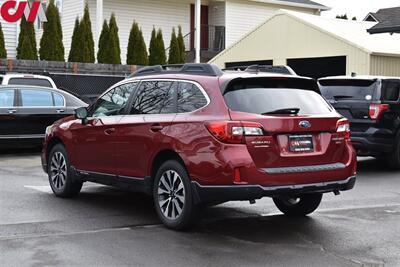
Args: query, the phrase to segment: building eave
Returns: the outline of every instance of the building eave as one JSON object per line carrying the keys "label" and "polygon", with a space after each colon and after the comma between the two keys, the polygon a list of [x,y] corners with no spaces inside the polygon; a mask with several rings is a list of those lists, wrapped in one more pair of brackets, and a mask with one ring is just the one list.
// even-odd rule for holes
{"label": "building eave", "polygon": [[371,34],[388,33],[400,33],[400,25],[396,26],[386,27],[375,28],[373,28],[366,30]]}
{"label": "building eave", "polygon": [[306,4],[290,2],[277,0],[249,0],[255,2],[256,2],[273,4],[285,6],[299,7],[304,8],[322,11],[327,11],[332,10],[330,9],[332,8],[321,5],[318,5]]}

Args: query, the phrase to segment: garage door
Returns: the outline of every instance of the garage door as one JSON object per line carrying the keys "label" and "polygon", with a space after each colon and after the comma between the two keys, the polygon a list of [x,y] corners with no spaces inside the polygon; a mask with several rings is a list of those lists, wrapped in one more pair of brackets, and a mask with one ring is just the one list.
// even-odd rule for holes
{"label": "garage door", "polygon": [[247,61],[233,62],[229,62],[225,63],[225,68],[228,69],[235,69],[233,68],[245,69],[250,66],[253,65],[273,65],[273,60],[261,60],[257,61]]}
{"label": "garage door", "polygon": [[287,63],[298,75],[302,76],[311,77],[316,79],[329,76],[346,75],[346,56],[340,56],[336,57],[332,57],[310,58],[288,59]]}

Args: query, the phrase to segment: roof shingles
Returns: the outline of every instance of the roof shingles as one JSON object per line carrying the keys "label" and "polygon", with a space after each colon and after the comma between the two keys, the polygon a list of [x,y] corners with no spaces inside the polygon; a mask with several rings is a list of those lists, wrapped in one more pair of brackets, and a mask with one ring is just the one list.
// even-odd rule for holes
{"label": "roof shingles", "polygon": [[400,33],[400,7],[396,7],[392,8],[382,9],[375,13],[370,13],[380,22],[374,26],[370,29],[367,31],[372,34],[375,33],[388,33],[386,32],[392,33],[396,32]]}

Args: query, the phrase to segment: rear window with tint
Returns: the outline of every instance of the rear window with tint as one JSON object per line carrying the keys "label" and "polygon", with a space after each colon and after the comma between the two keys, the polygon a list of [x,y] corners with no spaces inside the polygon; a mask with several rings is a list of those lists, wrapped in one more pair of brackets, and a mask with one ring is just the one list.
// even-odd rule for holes
{"label": "rear window with tint", "polygon": [[313,80],[299,79],[266,79],[243,79],[232,82],[228,87],[224,95],[225,101],[229,108],[236,111],[258,114],[262,114],[284,109],[300,109],[299,114],[304,115],[326,114],[332,112],[332,108],[323,98],[318,92],[317,84]]}
{"label": "rear window with tint", "polygon": [[359,80],[355,79],[347,80],[340,79],[338,80],[323,80],[319,81],[320,85],[320,89],[322,94],[326,99],[333,100],[365,100],[369,101],[373,100],[374,95],[377,84],[376,80]]}
{"label": "rear window with tint", "polygon": [[383,81],[382,90],[382,100],[387,101],[396,101],[399,99],[400,95],[400,81]]}
{"label": "rear window with tint", "polygon": [[51,88],[53,87],[51,83],[48,80],[44,79],[25,78],[12,78],[9,80],[9,84],[12,85],[23,85],[34,86],[47,87]]}

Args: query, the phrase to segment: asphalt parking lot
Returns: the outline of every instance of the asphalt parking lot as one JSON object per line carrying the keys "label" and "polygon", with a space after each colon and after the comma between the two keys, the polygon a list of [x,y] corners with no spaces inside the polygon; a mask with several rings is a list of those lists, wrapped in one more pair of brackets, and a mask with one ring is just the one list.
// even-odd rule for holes
{"label": "asphalt parking lot", "polygon": [[228,203],[206,210],[205,217],[193,230],[186,232],[176,232],[165,229],[159,222],[153,209],[151,199],[143,195],[119,191],[109,187],[87,184],[78,198],[71,200],[56,199],[51,193],[45,175],[41,170],[39,153],[23,151],[16,154],[0,154],[0,266],[7,266],[203,266],[400,266],[400,172],[391,171],[377,161],[369,158],[360,160],[358,181],[355,189],[340,196],[326,195],[319,210],[310,217],[298,219],[281,216],[270,199],[264,199],[253,205],[243,202]]}

